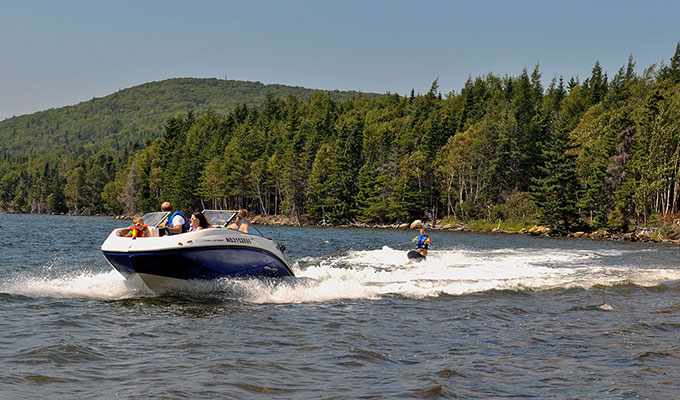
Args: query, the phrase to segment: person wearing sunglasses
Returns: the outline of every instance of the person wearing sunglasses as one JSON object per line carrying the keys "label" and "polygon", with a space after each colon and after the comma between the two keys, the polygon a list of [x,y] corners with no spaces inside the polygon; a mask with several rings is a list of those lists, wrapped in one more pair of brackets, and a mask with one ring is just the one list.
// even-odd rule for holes
{"label": "person wearing sunglasses", "polygon": [[133,238],[140,237],[149,237],[150,233],[148,227],[145,223],[144,219],[140,216],[135,216],[133,219],[133,225],[126,229],[121,230],[117,233],[119,237],[120,236],[133,237]]}
{"label": "person wearing sunglasses", "polygon": [[197,211],[192,214],[190,220],[190,225],[189,232],[197,231],[206,228],[211,227],[211,226],[202,212]]}

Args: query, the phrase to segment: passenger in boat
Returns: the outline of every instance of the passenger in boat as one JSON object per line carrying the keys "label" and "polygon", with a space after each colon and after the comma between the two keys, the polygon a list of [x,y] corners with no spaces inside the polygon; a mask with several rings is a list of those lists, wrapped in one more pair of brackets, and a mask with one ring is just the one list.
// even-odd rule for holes
{"label": "passenger in boat", "polygon": [[231,224],[226,227],[230,229],[238,230],[244,233],[249,233],[249,223],[245,219],[248,210],[242,209],[238,211],[238,214],[234,220]]}
{"label": "passenger in boat", "polygon": [[197,231],[206,228],[211,227],[205,216],[202,212],[197,211],[192,214],[190,220],[190,225],[189,232]]}
{"label": "passenger in boat", "polygon": [[189,230],[189,226],[188,219],[178,210],[173,210],[172,206],[170,202],[164,202],[161,206],[161,210],[165,212],[171,212],[166,221],[164,221],[157,226],[160,228],[165,228],[170,235],[177,234],[186,232]]}
{"label": "passenger in boat", "polygon": [[412,242],[416,242],[416,251],[423,256],[427,255],[428,248],[431,241],[430,237],[426,233],[425,228],[421,228],[418,236],[412,239]]}
{"label": "passenger in boat", "polygon": [[128,228],[117,231],[117,236],[136,237],[149,237],[150,233],[148,227],[144,222],[144,219],[140,216],[135,216],[133,219],[133,224]]}

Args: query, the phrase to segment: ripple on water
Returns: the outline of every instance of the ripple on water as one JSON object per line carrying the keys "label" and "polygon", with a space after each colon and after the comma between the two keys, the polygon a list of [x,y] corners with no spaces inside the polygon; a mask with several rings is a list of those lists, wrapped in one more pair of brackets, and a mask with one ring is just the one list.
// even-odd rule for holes
{"label": "ripple on water", "polygon": [[9,359],[10,362],[31,365],[51,363],[56,365],[69,364],[79,364],[85,362],[101,361],[107,359],[105,354],[90,346],[79,344],[70,344],[62,340],[58,343],[40,346],[21,351]]}
{"label": "ripple on water", "polygon": [[649,351],[642,353],[635,356],[636,359],[642,361],[649,361],[658,362],[665,359],[680,359],[680,357],[677,353],[669,351]]}
{"label": "ripple on water", "polygon": [[337,357],[339,359],[346,359],[355,360],[359,362],[378,363],[383,363],[391,361],[389,357],[374,351],[363,349],[357,348],[353,348],[350,353]]}
{"label": "ripple on water", "polygon": [[567,311],[571,312],[578,311],[612,311],[613,307],[607,303],[601,303],[603,304],[599,304],[584,306],[574,306],[568,309]]}
{"label": "ripple on water", "polygon": [[461,373],[461,372],[449,369],[444,369],[436,372],[435,371],[435,375],[446,378],[455,377],[465,378],[468,376],[465,374]]}
{"label": "ripple on water", "polygon": [[7,293],[1,293],[0,291],[0,304],[25,303],[24,302],[29,299],[27,296],[15,294]]}
{"label": "ripple on water", "polygon": [[293,393],[296,391],[290,389],[262,386],[254,384],[242,383],[233,383],[232,385],[247,392],[256,394],[277,395],[283,395]]}

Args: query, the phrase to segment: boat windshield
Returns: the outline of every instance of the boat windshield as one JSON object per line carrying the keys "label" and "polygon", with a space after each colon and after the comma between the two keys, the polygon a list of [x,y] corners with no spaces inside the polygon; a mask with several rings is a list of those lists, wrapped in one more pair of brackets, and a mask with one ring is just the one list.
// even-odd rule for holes
{"label": "boat windshield", "polygon": [[225,227],[230,220],[237,214],[233,211],[215,210],[204,210],[203,213],[206,218],[210,224],[214,227]]}
{"label": "boat windshield", "polygon": [[169,212],[149,212],[151,213],[144,214],[142,218],[144,219],[145,224],[146,224],[150,227],[156,227],[169,216]]}
{"label": "boat windshield", "polygon": [[263,236],[262,233],[244,218],[238,216],[238,212],[234,211],[218,210],[204,210],[203,213],[210,224],[214,227],[224,227],[241,231],[242,232],[255,235]]}

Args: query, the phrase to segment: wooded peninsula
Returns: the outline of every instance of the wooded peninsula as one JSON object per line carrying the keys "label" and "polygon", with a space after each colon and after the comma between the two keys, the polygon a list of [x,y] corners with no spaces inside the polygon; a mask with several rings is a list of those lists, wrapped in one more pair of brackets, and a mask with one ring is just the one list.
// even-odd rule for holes
{"label": "wooded peninsula", "polygon": [[244,209],[263,215],[284,215],[294,221],[327,224],[389,224],[416,219],[487,223],[504,227],[543,223],[560,232],[605,230],[624,233],[640,226],[674,222],[680,195],[680,41],[668,65],[660,62],[636,74],[633,56],[611,79],[596,61],[587,79],[556,77],[544,88],[539,66],[518,76],[487,75],[469,78],[460,92],[441,93],[436,79],[427,93],[410,95],[315,91],[299,88],[240,83],[241,96],[235,105],[223,86],[237,81],[183,79],[159,82],[153,91],[147,84],[73,106],[0,121],[0,209],[7,212],[129,215],[157,210],[162,201],[171,201],[176,208],[188,212],[205,208]]}

